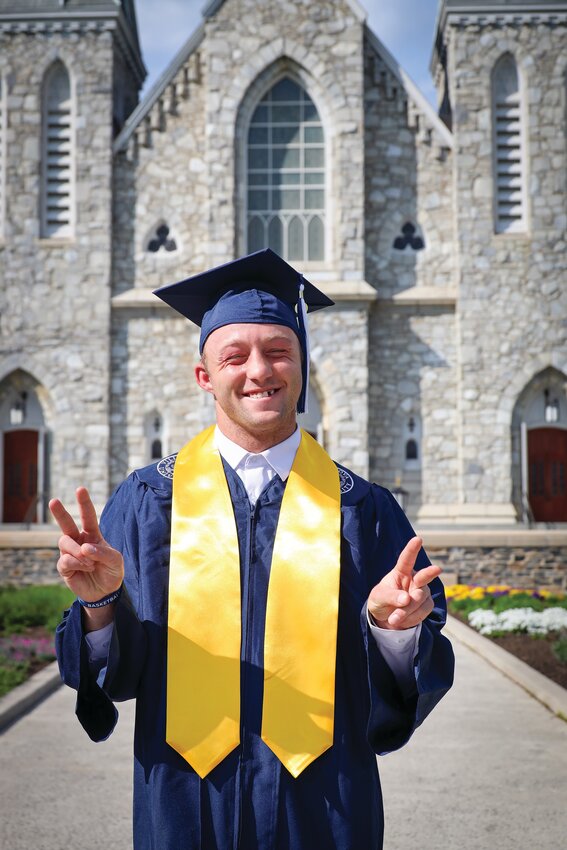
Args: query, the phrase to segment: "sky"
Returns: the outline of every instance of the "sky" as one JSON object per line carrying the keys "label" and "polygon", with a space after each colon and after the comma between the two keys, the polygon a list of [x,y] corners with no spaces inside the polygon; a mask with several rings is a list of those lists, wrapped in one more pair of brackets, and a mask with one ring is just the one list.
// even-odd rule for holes
{"label": "sky", "polygon": [[[433,105],[437,102],[429,70],[437,8],[440,0],[359,0],[359,4],[368,12],[367,23]],[[207,0],[135,0],[143,55],[149,74],[142,93],[146,93],[201,21],[201,11]]]}

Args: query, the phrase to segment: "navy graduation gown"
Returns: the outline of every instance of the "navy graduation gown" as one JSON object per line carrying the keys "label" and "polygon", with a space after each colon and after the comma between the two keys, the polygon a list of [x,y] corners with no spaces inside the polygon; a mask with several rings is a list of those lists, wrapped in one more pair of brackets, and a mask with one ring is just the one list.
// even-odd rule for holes
{"label": "navy graduation gown", "polygon": [[[381,793],[375,755],[400,748],[452,684],[453,656],[449,642],[439,633],[446,617],[443,590],[439,579],[430,584],[436,608],[422,625],[416,668],[416,692],[404,698],[367,627],[365,602],[372,587],[395,565],[398,555],[414,531],[391,494],[340,467],[342,514],[342,547],[337,659],[334,745],[294,780],[261,739],[265,607],[273,543],[285,484],[276,475],[252,510],[238,475],[225,464],[240,542],[242,598],[241,744],[203,780],[165,741],[167,600],[173,457],[134,473],[117,489],[101,516],[101,529],[107,541],[124,554],[126,591],[118,602],[107,664],[96,680],[88,665],[78,602],[67,613],[57,632],[58,656],[63,680],[78,691],[76,714],[90,737],[97,742],[110,736],[118,716],[114,702],[137,698],[134,750],[134,850],[323,850],[379,850],[382,846],[383,820]],[[422,550],[417,567],[430,563]]]}

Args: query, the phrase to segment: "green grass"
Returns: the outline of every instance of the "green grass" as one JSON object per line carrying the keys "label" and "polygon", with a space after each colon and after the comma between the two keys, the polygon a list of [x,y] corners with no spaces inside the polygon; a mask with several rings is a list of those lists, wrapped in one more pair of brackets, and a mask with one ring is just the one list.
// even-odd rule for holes
{"label": "green grass", "polygon": [[37,585],[18,587],[5,586],[0,588],[0,634],[6,635],[23,632],[27,629],[35,627],[43,627],[48,631],[54,631],[62,616],[62,612],[70,605],[74,598],[72,592],[63,584],[41,586]]}

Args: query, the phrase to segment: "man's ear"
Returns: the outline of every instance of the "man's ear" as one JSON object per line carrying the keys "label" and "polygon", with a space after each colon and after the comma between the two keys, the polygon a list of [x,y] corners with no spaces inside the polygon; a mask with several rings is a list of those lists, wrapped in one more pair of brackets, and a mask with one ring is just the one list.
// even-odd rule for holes
{"label": "man's ear", "polygon": [[208,371],[207,371],[205,363],[201,360],[195,367],[194,371],[197,382],[200,388],[210,393],[213,393],[213,389]]}

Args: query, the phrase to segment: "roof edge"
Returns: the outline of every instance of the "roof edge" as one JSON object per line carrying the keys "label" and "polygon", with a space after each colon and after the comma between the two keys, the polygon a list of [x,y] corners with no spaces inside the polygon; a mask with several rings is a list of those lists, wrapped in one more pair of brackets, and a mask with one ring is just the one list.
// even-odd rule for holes
{"label": "roof edge", "polygon": [[[214,16],[214,15],[221,7],[224,4],[225,0],[209,0],[202,9],[201,12],[203,18],[208,19]],[[367,12],[357,0],[346,0],[347,3],[360,23],[364,23],[367,18]]]}
{"label": "roof edge", "polygon": [[465,17],[473,21],[477,19],[496,19],[534,16],[538,18],[545,14],[555,16],[559,15],[564,16],[567,12],[567,0],[555,0],[555,2],[541,2],[526,0],[518,2],[514,0],[495,0],[495,2],[480,2],[476,4],[469,3],[464,0],[440,0],[437,10],[432,50],[429,65],[430,73],[435,76],[440,57],[440,50],[444,42],[444,32],[450,21],[454,21],[460,17]]}
{"label": "roof edge", "polygon": [[203,40],[205,30],[203,22],[193,33],[177,53],[136,108],[127,119],[121,131],[115,139],[113,147],[113,154],[118,153],[125,149],[131,137],[139,125],[144,119],[161,96],[166,88]]}
{"label": "roof edge", "polygon": [[68,10],[64,8],[43,12],[40,17],[36,12],[0,12],[0,25],[6,26],[19,24],[37,27],[38,17],[45,26],[61,24],[69,25],[85,23],[92,21],[115,28],[121,34],[128,53],[128,57],[141,85],[148,73],[144,63],[139,44],[138,34],[133,32],[121,6],[113,10],[102,10],[86,11],[79,9]]}
{"label": "roof edge", "polygon": [[454,139],[453,135],[440,118],[432,106],[416,84],[369,26],[365,27],[371,43],[389,69],[398,80],[414,103],[425,115],[439,134],[445,146],[453,150],[454,145]]}

